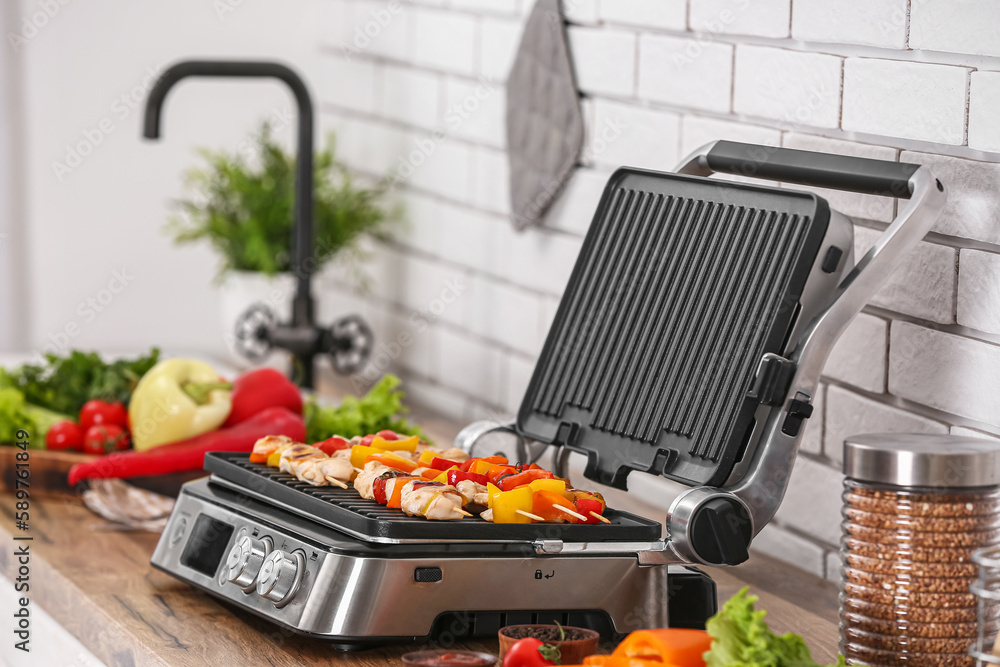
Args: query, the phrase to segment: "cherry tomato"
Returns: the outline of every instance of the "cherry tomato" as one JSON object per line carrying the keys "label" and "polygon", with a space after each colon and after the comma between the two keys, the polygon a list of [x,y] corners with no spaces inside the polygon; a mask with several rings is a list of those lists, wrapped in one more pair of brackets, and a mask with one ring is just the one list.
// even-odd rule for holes
{"label": "cherry tomato", "polygon": [[375,434],[387,441],[395,441],[400,439],[398,435],[394,432],[390,430],[381,430]]}
{"label": "cherry tomato", "polygon": [[329,456],[335,452],[341,450],[351,448],[351,443],[345,439],[339,436],[335,436],[314,445],[318,449],[319,449]]}
{"label": "cherry tomato", "polygon": [[60,421],[52,425],[46,435],[46,447],[50,450],[82,450],[84,442],[84,432],[82,428],[74,422],[68,421]]}
{"label": "cherry tomato", "polygon": [[83,452],[90,454],[105,454],[111,451],[129,449],[130,443],[127,434],[121,426],[114,424],[98,424],[87,429],[84,437]]}
{"label": "cherry tomato", "polygon": [[502,665],[504,667],[540,667],[561,664],[556,660],[552,659],[548,656],[558,659],[559,655],[558,650],[554,646],[546,644],[535,638],[524,638],[517,642],[506,652]]}
{"label": "cherry tomato", "polygon": [[360,445],[362,446],[369,447],[376,436],[374,434],[370,434],[365,436],[361,440]]}
{"label": "cherry tomato", "polygon": [[127,413],[122,402],[109,403],[95,399],[86,402],[80,410],[79,421],[82,428],[86,431],[95,425],[106,424],[112,424],[124,428],[127,424]]}

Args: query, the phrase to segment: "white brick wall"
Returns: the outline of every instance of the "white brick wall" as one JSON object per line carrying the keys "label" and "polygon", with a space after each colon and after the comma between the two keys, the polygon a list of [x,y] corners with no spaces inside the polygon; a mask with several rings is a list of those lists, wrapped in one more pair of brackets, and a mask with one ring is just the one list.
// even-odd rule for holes
{"label": "white brick wall", "polygon": [[844,68],[844,83],[843,128],[860,132],[955,145],[963,144],[966,124],[966,88],[968,69],[957,67],[865,58],[847,58]]}
{"label": "white brick wall", "polygon": [[[377,279],[372,293],[359,297],[337,272],[321,280],[323,312],[363,312],[376,329],[391,367],[404,375],[414,398],[459,419],[516,412],[583,238],[610,173],[623,165],[669,170],[683,155],[708,142],[721,139],[928,165],[948,188],[949,202],[938,224],[849,328],[829,359],[782,510],[754,547],[836,580],[841,480],[839,465],[843,438],[865,431],[947,432],[988,437],[1000,435],[1000,153],[1000,86],[999,5],[990,0],[754,0],[564,0],[587,126],[586,166],[575,172],[542,228],[516,234],[505,217],[509,210],[503,86],[532,0],[424,0],[408,3],[361,48],[346,54],[344,48],[388,4],[382,0],[329,0],[348,24],[332,26],[323,48],[323,69],[315,86],[325,126],[337,129],[341,156],[351,167],[372,176],[417,159],[420,163],[396,189],[410,226],[369,268]],[[813,188],[835,208],[856,219],[856,252],[866,252],[905,201]],[[467,112],[458,126],[448,125],[449,109],[472,98],[486,80],[496,91]],[[634,492],[666,504],[673,487],[644,476],[633,481]],[[460,297],[442,308],[435,300],[456,276],[467,281]],[[444,138],[430,134],[435,127],[448,130]]]}

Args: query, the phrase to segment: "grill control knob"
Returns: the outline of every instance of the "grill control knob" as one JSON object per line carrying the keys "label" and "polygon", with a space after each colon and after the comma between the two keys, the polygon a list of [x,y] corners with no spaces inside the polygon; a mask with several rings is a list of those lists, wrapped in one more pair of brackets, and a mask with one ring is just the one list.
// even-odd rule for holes
{"label": "grill control knob", "polygon": [[287,603],[292,598],[298,587],[304,567],[304,558],[298,551],[292,554],[279,550],[275,550],[268,555],[261,568],[256,587],[258,594],[280,606]]}
{"label": "grill control knob", "polygon": [[267,554],[272,549],[270,538],[257,539],[244,535],[232,548],[227,559],[227,580],[239,586],[245,590],[251,590]]}

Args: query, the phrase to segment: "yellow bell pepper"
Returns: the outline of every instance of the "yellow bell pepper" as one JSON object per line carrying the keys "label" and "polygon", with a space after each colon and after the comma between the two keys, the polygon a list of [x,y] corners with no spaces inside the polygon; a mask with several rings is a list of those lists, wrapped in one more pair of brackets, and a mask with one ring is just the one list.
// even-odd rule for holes
{"label": "yellow bell pepper", "polygon": [[429,449],[425,449],[420,455],[418,461],[421,466],[429,466],[433,459],[439,455],[433,450]]}
{"label": "yellow bell pepper", "polygon": [[526,485],[509,491],[496,493],[490,496],[490,507],[493,511],[493,517],[494,523],[516,523],[520,524],[531,523],[531,519],[516,511],[520,509],[525,512],[531,513],[533,506],[533,494],[530,486]]}
{"label": "yellow bell pepper", "polygon": [[382,453],[384,451],[375,448],[361,445],[354,445],[351,450],[350,462],[353,467],[359,469],[363,468],[366,460],[370,455]]}
{"label": "yellow bell pepper", "polygon": [[231,385],[220,380],[218,373],[208,364],[200,361],[184,359],[168,359],[158,363],[140,379],[132,395],[129,406],[129,416],[134,448],[140,452],[156,446],[185,440],[217,429],[225,422],[232,408]]}
{"label": "yellow bell pepper", "polygon": [[379,436],[375,436],[371,442],[371,446],[381,450],[392,451],[402,451],[415,452],[419,441],[419,436],[414,436],[399,440],[387,440]]}
{"label": "yellow bell pepper", "polygon": [[432,481],[438,482],[446,484],[448,483],[448,472],[444,471],[435,477],[434,477]]}
{"label": "yellow bell pepper", "polygon": [[566,490],[566,482],[558,479],[538,479],[527,484],[531,488],[532,492],[543,491],[548,491],[560,494],[564,494]]}
{"label": "yellow bell pepper", "polygon": [[472,469],[476,474],[485,474],[487,470],[495,464],[480,460],[475,462]]}

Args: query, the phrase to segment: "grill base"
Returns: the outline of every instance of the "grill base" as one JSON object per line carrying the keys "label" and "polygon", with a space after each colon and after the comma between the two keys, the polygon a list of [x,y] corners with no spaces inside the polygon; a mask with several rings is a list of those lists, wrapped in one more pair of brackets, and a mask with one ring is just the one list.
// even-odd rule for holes
{"label": "grill base", "polygon": [[[556,621],[599,629],[608,639],[647,627],[702,627],[716,607],[714,582],[696,569],[663,565],[640,566],[635,553],[610,556],[539,556],[517,544],[374,544],[355,539],[320,524],[202,479],[185,486],[152,558],[152,565],[217,597],[297,633],[329,639],[338,648],[347,650],[391,643],[449,641],[494,635],[501,626],[514,623]],[[291,553],[300,552],[305,563],[300,586],[287,605],[280,607],[225,580],[225,556],[213,567],[203,562],[197,570],[182,563],[183,555],[201,517],[211,518],[219,544],[219,553],[224,554],[245,535],[271,538],[275,548]],[[438,581],[418,581],[417,569],[439,568]]]}

